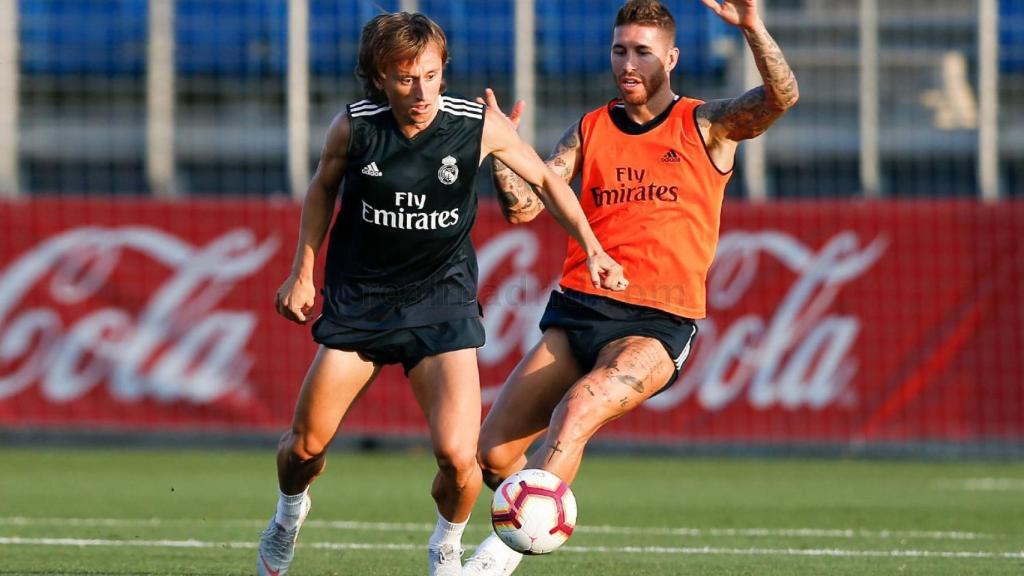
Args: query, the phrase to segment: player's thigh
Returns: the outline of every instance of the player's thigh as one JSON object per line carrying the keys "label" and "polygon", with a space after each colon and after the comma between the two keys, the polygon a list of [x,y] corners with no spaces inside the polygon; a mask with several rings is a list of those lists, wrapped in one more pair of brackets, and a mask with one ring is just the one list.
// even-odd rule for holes
{"label": "player's thigh", "polygon": [[505,448],[521,454],[527,450],[532,441],[546,430],[553,411],[574,382],[581,377],[582,372],[572,352],[565,332],[558,328],[550,328],[544,332],[543,337],[521,360],[503,385],[484,422],[480,435],[481,449]]}
{"label": "player's thigh", "polygon": [[475,348],[467,348],[426,357],[409,372],[409,380],[414,394],[427,420],[435,447],[464,448],[470,441],[474,452],[478,435],[481,409],[479,374]]}
{"label": "player's thigh", "polygon": [[301,387],[292,422],[293,431],[300,435],[310,435],[326,445],[332,439],[342,419],[352,405],[379,373],[378,367],[355,352],[338,350],[320,346]]}
{"label": "player's thigh", "polygon": [[575,384],[569,396],[582,405],[582,413],[599,423],[614,419],[636,407],[663,387],[674,373],[674,364],[663,344],[655,338],[643,336],[630,336],[615,340],[604,346],[600,352],[594,369]]}

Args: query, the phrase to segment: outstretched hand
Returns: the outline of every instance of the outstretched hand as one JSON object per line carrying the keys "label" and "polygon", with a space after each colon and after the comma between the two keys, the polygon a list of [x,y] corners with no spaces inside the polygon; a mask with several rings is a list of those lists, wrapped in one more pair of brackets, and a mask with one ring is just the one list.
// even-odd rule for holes
{"label": "outstretched hand", "polygon": [[735,26],[747,28],[752,27],[757,24],[760,19],[756,0],[716,0],[701,0],[706,6],[712,10],[724,21]]}
{"label": "outstretched hand", "polygon": [[520,121],[525,104],[524,100],[520,100],[515,103],[511,112],[507,115],[504,114],[498,104],[494,91],[490,88],[486,88],[484,98],[477,97],[476,102],[483,104],[506,117],[510,121],[514,128],[518,129]]}

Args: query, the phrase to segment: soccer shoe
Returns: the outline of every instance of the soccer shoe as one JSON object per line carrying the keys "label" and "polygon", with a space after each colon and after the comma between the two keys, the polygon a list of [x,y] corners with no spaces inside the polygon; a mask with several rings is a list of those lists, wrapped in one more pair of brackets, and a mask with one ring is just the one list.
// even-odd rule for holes
{"label": "soccer shoe", "polygon": [[512,574],[522,560],[523,555],[509,548],[493,531],[489,536],[484,539],[477,547],[473,555],[468,559],[463,568],[463,574],[467,576],[508,576]]}
{"label": "soccer shoe", "polygon": [[492,533],[482,541],[470,558],[462,568],[463,576],[510,576],[522,560],[522,554],[507,546]]}
{"label": "soccer shoe", "polygon": [[279,525],[276,521],[276,517],[272,518],[268,526],[261,535],[258,549],[257,570],[257,576],[285,576],[293,559],[295,543],[301,526],[311,507],[311,501],[308,495],[304,498],[301,514],[295,528],[288,530]]}
{"label": "soccer shoe", "polygon": [[509,551],[509,555],[505,558],[503,563],[499,560],[490,552],[486,550],[480,550],[471,557],[467,561],[463,567],[463,576],[510,576],[515,570],[523,558],[523,555],[513,551]]}
{"label": "soccer shoe", "polygon": [[462,549],[450,544],[444,544],[438,547],[428,546],[428,576],[460,576],[463,574],[461,561]]}

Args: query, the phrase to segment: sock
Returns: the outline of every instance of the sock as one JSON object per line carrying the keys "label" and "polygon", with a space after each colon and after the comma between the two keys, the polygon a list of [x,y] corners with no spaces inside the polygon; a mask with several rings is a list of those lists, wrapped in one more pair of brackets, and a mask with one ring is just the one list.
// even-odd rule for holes
{"label": "sock", "polygon": [[477,547],[474,553],[474,557],[482,552],[486,552],[493,556],[497,561],[499,566],[504,566],[507,560],[515,556],[521,556],[521,554],[507,546],[492,530],[488,537],[483,540]]}
{"label": "sock", "polygon": [[437,518],[437,524],[434,531],[429,540],[428,546],[433,547],[439,547],[445,544],[451,544],[457,547],[461,547],[461,541],[462,535],[468,523],[468,519],[460,523],[454,523],[449,521],[438,511]]}
{"label": "sock", "polygon": [[302,511],[304,500],[308,491],[308,488],[299,494],[293,495],[280,494],[275,517],[275,522],[287,530],[292,530],[298,525]]}

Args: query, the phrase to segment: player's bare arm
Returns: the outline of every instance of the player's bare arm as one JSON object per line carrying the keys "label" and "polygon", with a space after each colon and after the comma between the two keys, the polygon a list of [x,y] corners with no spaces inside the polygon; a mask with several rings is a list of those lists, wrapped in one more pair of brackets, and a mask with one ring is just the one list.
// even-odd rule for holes
{"label": "player's bare arm", "polygon": [[[545,208],[535,190],[506,165],[495,157],[492,161],[492,173],[502,212],[508,222],[515,223],[529,222]],[[548,168],[568,184],[574,177],[580,154],[579,127],[578,122],[570,126],[560,139],[546,162]],[[484,101],[488,107],[500,112],[500,108],[492,90],[487,88]],[[514,126],[518,126],[518,121],[522,111],[523,104],[520,100],[508,117]]]}
{"label": "player's bare arm", "polygon": [[736,143],[762,134],[799,99],[799,91],[797,81],[779,46],[768,32],[758,12],[756,0],[701,0],[726,22],[740,28],[748,43],[764,84],[735,98],[707,102],[698,108],[696,114],[699,128],[705,139],[711,158],[720,169],[728,169],[732,165]]}
{"label": "player's bare arm", "polygon": [[[535,190],[496,157],[493,161],[493,175],[503,213],[508,221],[515,223],[528,222],[543,210],[544,205],[539,199]],[[580,153],[579,126],[578,121],[568,128],[556,145],[546,162],[547,167],[567,183],[572,182]]]}
{"label": "player's bare arm", "polygon": [[[516,175],[507,165],[492,157],[492,178],[498,194],[499,203],[503,216],[509,223],[516,224],[525,223],[533,220],[543,209],[543,204],[531,186]],[[484,98],[477,98],[478,101],[497,111],[502,112],[492,89],[486,88]],[[508,118],[514,127],[518,128],[524,103],[521,99],[513,107],[512,111],[508,114]]]}
{"label": "player's bare arm", "polygon": [[512,224],[519,224],[532,221],[543,209],[543,204],[533,189],[520,178],[506,165],[495,158],[492,162],[492,176],[497,191],[500,208],[505,219]]}
{"label": "player's bare arm", "polygon": [[531,147],[519,138],[512,121],[499,111],[488,107],[486,111],[483,138],[482,155],[494,154],[495,158],[506,165],[536,191],[540,199],[550,211],[552,215],[582,247],[588,256],[588,266],[594,286],[612,290],[624,290],[628,285],[620,265],[606,254],[595,236],[577,199],[566,181],[549,169]]}
{"label": "player's bare arm", "polygon": [[328,129],[317,169],[310,183],[303,203],[299,239],[290,274],[275,294],[275,305],[278,313],[288,319],[298,323],[307,323],[314,304],[316,291],[313,281],[314,262],[328,230],[334,210],[337,192],[345,171],[350,128],[349,120],[345,114],[339,114],[332,122]]}

